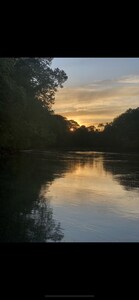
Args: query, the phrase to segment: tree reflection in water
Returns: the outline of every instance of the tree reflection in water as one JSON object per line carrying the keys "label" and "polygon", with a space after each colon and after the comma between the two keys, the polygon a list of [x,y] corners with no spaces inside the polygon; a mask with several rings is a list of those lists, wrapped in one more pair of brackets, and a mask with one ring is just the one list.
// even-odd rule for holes
{"label": "tree reflection in water", "polygon": [[[76,175],[77,177],[84,174],[84,170],[88,166],[88,170],[92,174],[95,169],[99,171],[95,178],[99,184],[99,176],[102,176],[102,180],[106,178],[104,173],[108,172],[113,175],[114,180],[118,181],[126,190],[130,190],[139,188],[139,157],[122,154],[83,152],[70,152],[62,153],[58,152],[37,152],[39,153],[33,152],[26,154],[21,154],[0,162],[0,242],[43,242],[62,241],[64,237],[64,233],[60,223],[55,219],[51,205],[51,201],[48,193],[50,185],[58,178],[65,176],[68,172],[75,174],[78,170],[82,172]],[[91,181],[90,191],[94,183]],[[90,178],[90,174],[85,178]],[[74,186],[73,188],[73,196],[74,194]],[[75,185],[75,192],[77,187]]]}
{"label": "tree reflection in water", "polygon": [[139,156],[136,154],[131,154],[133,155],[127,154],[107,154],[103,156],[103,166],[105,171],[110,173],[115,177],[113,178],[128,191],[132,190],[133,189],[139,188]]}
{"label": "tree reflection in water", "polygon": [[64,236],[60,224],[60,222],[56,222],[53,218],[53,211],[49,204],[45,202],[41,204],[39,203],[34,207],[30,214],[27,214],[23,216],[23,220],[22,221],[24,224],[26,228],[26,241],[31,242],[38,242],[57,241],[61,241]]}
{"label": "tree reflection in water", "polygon": [[48,155],[48,159],[43,158],[41,154],[36,156],[32,154],[27,155],[23,154],[0,162],[0,210],[1,214],[0,223],[0,242],[34,242],[61,241],[64,236],[60,222],[55,221],[53,214],[53,210],[49,202],[45,198],[45,202],[40,194],[41,187],[45,184],[48,188],[55,178],[62,175],[69,166],[63,161],[55,160],[50,160]]}

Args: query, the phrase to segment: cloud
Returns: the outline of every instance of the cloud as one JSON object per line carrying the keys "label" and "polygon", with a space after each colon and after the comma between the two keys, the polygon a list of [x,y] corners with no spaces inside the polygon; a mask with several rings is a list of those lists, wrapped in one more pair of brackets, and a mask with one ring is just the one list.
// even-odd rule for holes
{"label": "cloud", "polygon": [[131,75],[133,76],[129,76],[123,77],[116,82],[122,83],[129,84],[139,84],[139,75]]}
{"label": "cloud", "polygon": [[56,94],[56,98],[54,108],[55,112],[61,114],[66,117],[80,120],[81,125],[82,123],[90,125],[93,119],[96,123],[98,119],[103,122],[106,121],[110,121],[119,114],[120,114],[129,108],[138,107],[139,105],[139,76],[132,75],[126,76],[120,78],[104,80],[94,81],[92,83],[71,88],[72,87],[66,87],[61,90]]}

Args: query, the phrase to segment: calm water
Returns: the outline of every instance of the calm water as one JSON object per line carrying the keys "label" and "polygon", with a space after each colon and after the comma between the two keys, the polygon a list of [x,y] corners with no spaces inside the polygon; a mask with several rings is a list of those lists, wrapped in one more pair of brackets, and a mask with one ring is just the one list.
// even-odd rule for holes
{"label": "calm water", "polygon": [[139,155],[103,153],[97,152],[39,152],[27,151],[17,156],[0,162],[0,242],[52,242],[56,241],[69,242],[139,242]]}

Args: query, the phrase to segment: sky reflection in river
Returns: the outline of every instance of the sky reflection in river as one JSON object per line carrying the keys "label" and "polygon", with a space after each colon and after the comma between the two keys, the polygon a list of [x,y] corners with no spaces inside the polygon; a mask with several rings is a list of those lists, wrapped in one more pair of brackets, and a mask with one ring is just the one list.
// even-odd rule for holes
{"label": "sky reflection in river", "polygon": [[64,230],[64,237],[62,241],[75,241],[80,242],[84,241],[88,242],[99,241],[139,241],[138,227],[139,225],[139,186],[132,187],[132,181],[134,180],[127,180],[128,190],[126,185],[122,185],[120,180],[124,176],[129,176],[129,179],[132,179],[132,173],[135,175],[136,163],[132,161],[132,171],[130,170],[130,177],[128,173],[129,159],[122,155],[118,157],[113,155],[108,155],[93,153],[92,154],[76,152],[76,156],[72,155],[69,159],[69,167],[63,176],[55,179],[49,187],[45,189],[45,183],[42,187],[40,192],[46,200],[50,200],[53,210],[54,218],[61,223],[61,225]]}

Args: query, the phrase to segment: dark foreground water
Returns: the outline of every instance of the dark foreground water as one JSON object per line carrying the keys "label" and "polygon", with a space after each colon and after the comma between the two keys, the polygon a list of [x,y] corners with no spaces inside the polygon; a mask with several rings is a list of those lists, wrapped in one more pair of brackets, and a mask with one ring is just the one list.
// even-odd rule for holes
{"label": "dark foreground water", "polygon": [[11,157],[0,162],[0,242],[53,242],[57,241],[68,242],[139,242],[139,156],[137,155],[91,152],[39,152],[27,151],[19,155]]}

